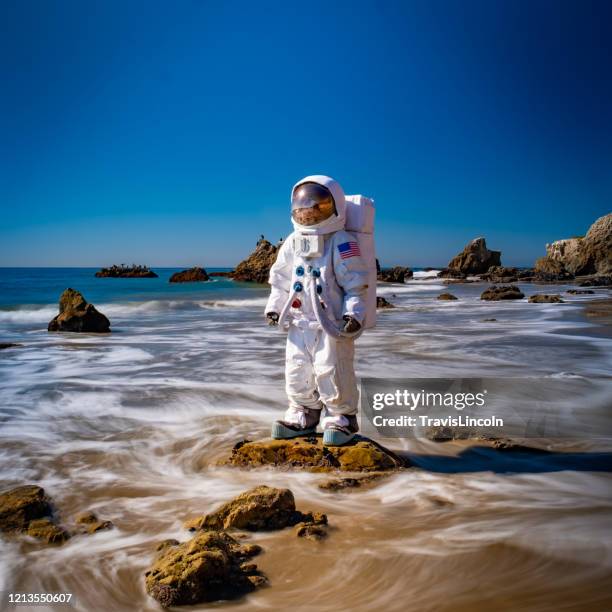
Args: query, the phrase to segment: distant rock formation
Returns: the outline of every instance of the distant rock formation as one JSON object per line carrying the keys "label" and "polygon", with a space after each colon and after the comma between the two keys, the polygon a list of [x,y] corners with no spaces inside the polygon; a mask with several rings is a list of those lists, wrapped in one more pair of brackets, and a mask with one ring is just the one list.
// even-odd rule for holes
{"label": "distant rock formation", "polygon": [[521,299],[525,297],[518,287],[514,285],[509,285],[495,286],[495,285],[486,289],[481,295],[481,300],[493,301],[515,299]]}
{"label": "distant rock formation", "polygon": [[396,266],[392,268],[381,269],[377,271],[377,280],[383,282],[404,284],[405,280],[413,277],[413,272],[410,268],[402,266]]}
{"label": "distant rock formation", "polygon": [[95,277],[127,278],[156,278],[159,276],[146,266],[137,265],[127,266],[125,264],[115,265],[107,268],[103,268],[99,271],[95,273]]}
{"label": "distant rock formation", "polygon": [[540,281],[559,281],[572,280],[575,276],[564,268],[563,263],[548,256],[544,256],[536,260],[534,270],[534,279]]}
{"label": "distant rock formation", "polygon": [[208,273],[209,278],[210,277],[232,277],[234,273],[234,271],[230,271],[224,272],[226,271],[222,272],[212,272]]}
{"label": "distant rock formation", "polygon": [[243,261],[239,263],[232,275],[232,278],[237,281],[243,281],[254,282],[264,284],[268,282],[270,268],[275,263],[280,245],[272,245],[268,240],[261,238],[257,243],[256,249]]}
{"label": "distant rock formation", "polygon": [[536,262],[536,267],[551,275],[556,272],[558,276],[567,275],[562,278],[595,274],[600,275],[612,275],[612,212],[596,220],[591,226],[584,237],[577,237],[559,240],[546,245],[547,255]]}
{"label": "distant rock formation", "polygon": [[501,266],[501,252],[490,250],[486,247],[486,242],[484,237],[478,237],[467,244],[463,251],[451,260],[446,268],[439,273],[438,277],[460,278],[470,274],[481,274],[487,272],[491,266]]}
{"label": "distant rock formation", "polygon": [[200,282],[209,281],[209,276],[204,268],[198,267],[193,267],[193,268],[174,273],[169,280],[170,284],[171,283]]}
{"label": "distant rock formation", "polygon": [[59,313],[48,325],[48,331],[64,331],[75,332],[106,333],[110,332],[110,323],[107,317],[101,313],[91,304],[87,302],[81,293],[68,287],[62,294],[59,301]]}

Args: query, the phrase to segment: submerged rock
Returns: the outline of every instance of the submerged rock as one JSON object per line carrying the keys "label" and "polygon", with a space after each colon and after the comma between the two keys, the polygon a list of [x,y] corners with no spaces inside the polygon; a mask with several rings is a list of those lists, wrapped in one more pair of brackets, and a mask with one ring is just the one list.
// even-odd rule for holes
{"label": "submerged rock", "polygon": [[21,344],[15,343],[0,343],[0,351],[1,349],[5,349],[12,348],[22,346]]}
{"label": "submerged rock", "polygon": [[365,475],[353,477],[347,477],[333,478],[319,484],[318,488],[327,491],[337,491],[347,489],[360,488],[366,485],[369,485],[389,476],[390,476],[391,472],[381,472],[379,473],[370,473]]}
{"label": "submerged rock", "polygon": [[204,282],[209,280],[209,276],[204,268],[198,267],[193,267],[193,268],[174,273],[170,278],[168,282],[173,283],[200,282]]}
{"label": "submerged rock", "polygon": [[394,470],[405,466],[403,460],[387,449],[366,438],[357,437],[355,443],[339,447],[323,446],[322,437],[312,436],[281,440],[268,439],[257,441],[245,441],[237,443],[225,464],[240,467],[274,466],[284,468],[301,468],[321,472],[334,470],[364,472]]}
{"label": "submerged rock", "polygon": [[108,520],[101,520],[92,511],[86,511],[78,514],[75,520],[76,524],[81,526],[81,530],[86,533],[91,534],[95,533],[99,531],[106,530],[113,528],[113,523]]}
{"label": "submerged rock", "polygon": [[395,306],[383,297],[379,296],[378,295],[376,299],[377,301],[376,308],[378,309],[382,309],[395,308]]}
{"label": "submerged rock", "polygon": [[24,533],[49,543],[60,543],[71,537],[65,530],[55,523],[53,516],[53,510],[50,498],[45,495],[44,489],[36,485],[23,485],[0,494],[0,531],[11,533]]}
{"label": "submerged rock", "polygon": [[186,605],[223,599],[235,599],[242,596],[267,582],[265,576],[258,571],[256,565],[244,562],[253,552],[242,546],[227,533],[216,531],[204,531],[183,544],[175,545],[166,541],[153,565],[145,574],[145,585],[147,593],[165,607],[176,605]]}
{"label": "submerged rock", "polygon": [[525,297],[518,287],[514,285],[495,286],[495,285],[486,289],[481,295],[481,300],[495,301],[500,300],[517,299],[521,299]]}
{"label": "submerged rock", "polygon": [[437,297],[438,300],[446,300],[448,301],[457,300],[458,298],[452,294],[447,292],[444,292]]}
{"label": "submerged rock", "polygon": [[570,289],[566,291],[566,293],[574,295],[592,294],[596,293],[592,290],[588,290]]}
{"label": "submerged rock", "polygon": [[81,293],[73,289],[69,288],[64,291],[60,297],[59,306],[59,313],[48,325],[48,331],[64,331],[75,332],[106,333],[110,332],[110,323],[107,317],[101,313],[91,304],[87,302]]}
{"label": "submerged rock", "polygon": [[562,303],[563,301],[559,294],[536,294],[529,297],[528,300],[529,303]]}

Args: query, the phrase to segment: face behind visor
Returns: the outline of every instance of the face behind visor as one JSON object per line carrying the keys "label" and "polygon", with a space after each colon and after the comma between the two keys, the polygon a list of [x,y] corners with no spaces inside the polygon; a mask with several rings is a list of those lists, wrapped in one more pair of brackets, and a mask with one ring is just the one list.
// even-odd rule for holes
{"label": "face behind visor", "polygon": [[317,183],[311,182],[300,184],[293,192],[291,211],[292,217],[295,222],[302,226],[311,227],[322,223],[331,217],[337,214],[334,198],[328,188]]}

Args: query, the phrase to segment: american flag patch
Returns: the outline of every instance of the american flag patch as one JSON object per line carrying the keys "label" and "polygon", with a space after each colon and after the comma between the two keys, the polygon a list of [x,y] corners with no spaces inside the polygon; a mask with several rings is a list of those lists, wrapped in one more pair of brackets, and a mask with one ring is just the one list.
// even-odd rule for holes
{"label": "american flag patch", "polygon": [[355,256],[359,256],[361,255],[358,243],[355,241],[351,241],[340,244],[338,247],[340,254],[341,258],[346,259]]}

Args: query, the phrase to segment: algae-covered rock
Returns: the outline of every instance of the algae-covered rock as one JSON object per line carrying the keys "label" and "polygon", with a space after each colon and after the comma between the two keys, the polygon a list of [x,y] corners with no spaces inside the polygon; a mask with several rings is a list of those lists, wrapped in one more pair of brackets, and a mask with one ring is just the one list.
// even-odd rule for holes
{"label": "algae-covered rock", "polygon": [[325,514],[309,512],[304,513],[297,510],[292,492],[288,489],[275,488],[264,485],[246,491],[209,514],[188,520],[184,525],[189,530],[208,530],[243,529],[251,531],[280,529],[301,523],[318,525],[327,524],[327,518]]}
{"label": "algae-covered rock", "polygon": [[266,439],[258,441],[242,441],[233,448],[231,455],[225,463],[232,466],[247,467],[273,466],[287,468],[304,468],[313,471],[329,471],[336,470],[362,472],[392,470],[403,466],[403,461],[390,451],[366,438],[358,437],[353,444],[335,447],[323,446],[321,437],[312,436],[283,440]]}
{"label": "algae-covered rock", "polygon": [[69,538],[69,534],[54,522],[51,501],[46,495],[43,488],[36,485],[23,485],[0,494],[0,531],[11,533],[25,533],[48,543],[57,543],[62,542]]}
{"label": "algae-covered rock", "polygon": [[55,544],[62,543],[71,537],[68,532],[58,525],[50,518],[47,517],[30,521],[25,532],[28,535],[36,538],[50,544]]}
{"label": "algae-covered rock", "polygon": [[152,566],[145,574],[145,584],[147,593],[154,598],[164,607],[193,604],[224,599],[234,599],[254,590],[258,586],[265,584],[266,578],[257,569],[255,564],[244,562],[252,553],[226,533],[215,531],[204,531],[185,543],[177,545],[168,544],[163,546],[159,555]]}
{"label": "algae-covered rock", "polygon": [[262,529],[278,529],[291,525],[295,525],[301,518],[301,514],[296,511],[295,502],[292,492],[288,489],[274,488],[263,485],[256,487],[241,494],[232,500],[224,504],[215,511],[211,513],[189,521],[184,526],[189,529],[214,529],[218,530],[234,528],[254,531]]}
{"label": "algae-covered rock", "polygon": [[85,511],[76,516],[75,522],[80,526],[82,532],[90,534],[95,533],[99,531],[111,529],[113,527],[113,523],[109,520],[101,520],[92,511]]}
{"label": "algae-covered rock", "polygon": [[332,478],[323,482],[318,485],[318,488],[322,490],[335,492],[341,490],[359,488],[376,483],[384,478],[390,476],[391,472],[383,472],[377,473],[375,472],[353,477],[348,477]]}

